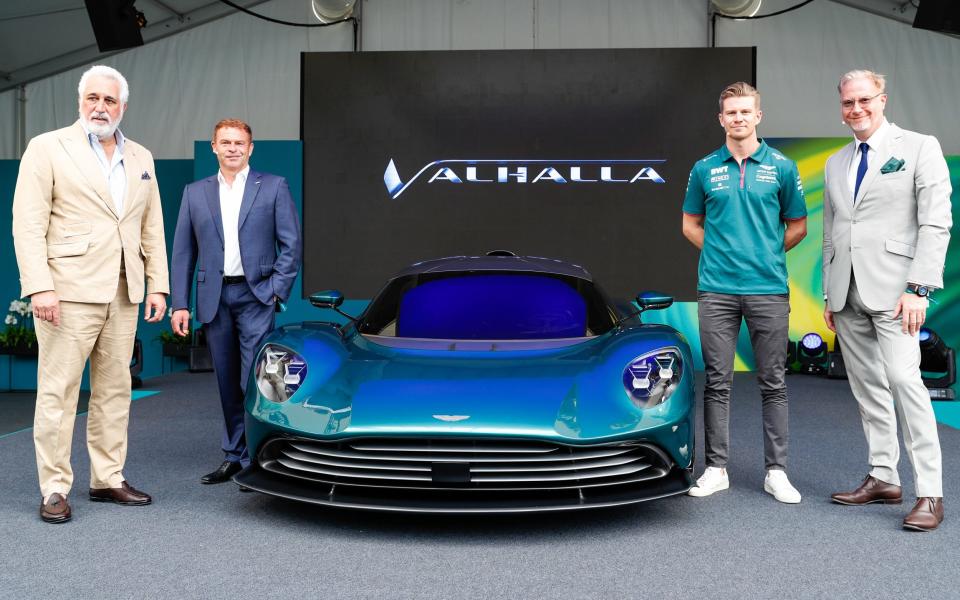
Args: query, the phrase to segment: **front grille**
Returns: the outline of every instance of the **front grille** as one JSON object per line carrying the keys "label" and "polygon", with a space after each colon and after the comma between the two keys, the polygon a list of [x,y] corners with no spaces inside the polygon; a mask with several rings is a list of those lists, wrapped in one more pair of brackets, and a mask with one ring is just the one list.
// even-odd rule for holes
{"label": "front grille", "polygon": [[416,490],[531,491],[542,490],[566,490],[615,486],[655,480],[667,476],[673,462],[658,447],[645,443],[626,443],[606,445],[574,446],[538,441],[519,440],[405,439],[359,438],[334,442],[322,442],[300,438],[283,437],[271,440],[262,447],[258,457],[260,466],[270,473],[328,485]]}

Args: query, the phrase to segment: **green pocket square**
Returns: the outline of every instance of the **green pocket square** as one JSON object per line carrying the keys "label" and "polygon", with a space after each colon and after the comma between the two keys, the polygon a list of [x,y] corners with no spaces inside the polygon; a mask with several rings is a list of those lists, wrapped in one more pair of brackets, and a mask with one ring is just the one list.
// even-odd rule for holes
{"label": "green pocket square", "polygon": [[902,159],[892,158],[881,167],[881,174],[887,174],[901,171],[905,170],[905,161]]}

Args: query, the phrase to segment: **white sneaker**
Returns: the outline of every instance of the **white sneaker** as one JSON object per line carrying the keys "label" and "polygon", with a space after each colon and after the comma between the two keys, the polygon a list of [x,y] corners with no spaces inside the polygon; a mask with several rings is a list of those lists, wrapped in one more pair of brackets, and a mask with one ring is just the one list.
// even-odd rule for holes
{"label": "white sneaker", "polygon": [[793,504],[801,502],[801,495],[791,484],[785,472],[778,469],[772,469],[767,471],[764,483],[764,491],[774,496],[775,499],[783,503]]}
{"label": "white sneaker", "polygon": [[696,486],[687,491],[689,496],[698,497],[704,497],[729,488],[729,479],[725,468],[707,467],[701,476],[697,481]]}

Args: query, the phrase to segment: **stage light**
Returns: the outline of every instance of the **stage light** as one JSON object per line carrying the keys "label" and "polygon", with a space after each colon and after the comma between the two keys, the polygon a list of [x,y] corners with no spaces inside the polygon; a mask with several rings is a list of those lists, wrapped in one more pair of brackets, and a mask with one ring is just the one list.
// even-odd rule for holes
{"label": "stage light", "polygon": [[351,16],[355,8],[356,0],[311,0],[311,8],[316,19],[324,23],[331,23],[341,21]]}
{"label": "stage light", "polygon": [[801,341],[801,348],[803,353],[809,356],[817,356],[826,348],[826,344],[820,335],[816,333],[809,333],[804,335]]}
{"label": "stage light", "polygon": [[144,14],[134,6],[134,0],[85,0],[85,5],[99,50],[105,52],[143,46],[141,30],[148,24]]}
{"label": "stage light", "polygon": [[804,335],[799,344],[798,353],[798,357],[800,364],[800,372],[805,374],[816,375],[824,375],[826,372],[826,363],[828,352],[827,344],[819,334],[811,332]]}
{"label": "stage light", "polygon": [[932,399],[953,400],[955,396],[954,390],[950,388],[956,381],[956,368],[955,353],[953,349],[946,346],[942,338],[929,328],[922,327],[919,333],[919,342],[921,354],[920,369],[922,373],[922,379],[928,390]]}
{"label": "stage light", "polygon": [[763,0],[711,0],[714,9],[721,14],[731,17],[753,17],[759,10]]}

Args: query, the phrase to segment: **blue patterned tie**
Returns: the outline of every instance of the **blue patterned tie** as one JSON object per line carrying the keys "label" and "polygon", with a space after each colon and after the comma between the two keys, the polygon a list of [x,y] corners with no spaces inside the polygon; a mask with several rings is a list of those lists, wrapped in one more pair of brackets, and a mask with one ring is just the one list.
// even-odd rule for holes
{"label": "blue patterned tie", "polygon": [[868,155],[869,145],[865,142],[859,143],[859,148],[861,152],[861,159],[857,171],[854,198],[854,202],[856,202],[857,195],[862,182],[868,168]]}

